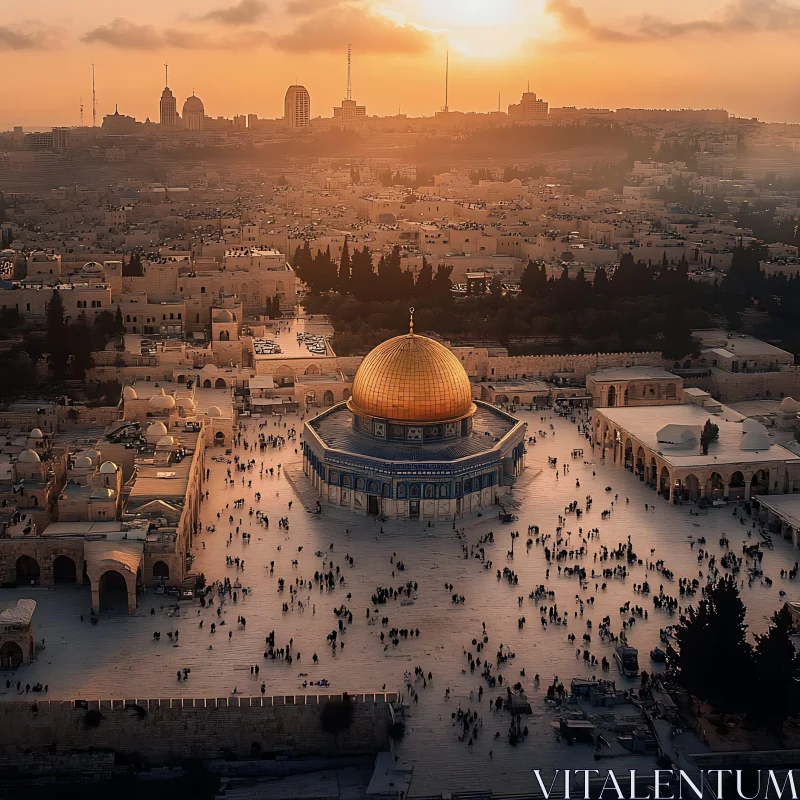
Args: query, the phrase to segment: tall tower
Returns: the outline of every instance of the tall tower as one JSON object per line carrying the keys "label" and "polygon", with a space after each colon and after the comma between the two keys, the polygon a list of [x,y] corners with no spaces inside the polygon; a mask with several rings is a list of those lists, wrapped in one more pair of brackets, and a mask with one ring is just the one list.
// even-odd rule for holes
{"label": "tall tower", "polygon": [[93,63],[92,66],[92,127],[96,127],[96,103],[95,80],[95,68]]}
{"label": "tall tower", "polygon": [[447,51],[446,62],[446,74],[445,97],[445,104],[443,109],[445,113],[449,112],[449,51]]}
{"label": "tall tower", "polygon": [[347,81],[346,100],[352,100],[351,91],[351,46],[349,43],[348,47],[347,66]]}
{"label": "tall tower", "polygon": [[306,88],[300,85],[292,85],[287,90],[285,98],[284,113],[284,121],[287,128],[305,128],[310,126],[310,96]]}
{"label": "tall tower", "polygon": [[168,86],[168,65],[165,63],[165,87],[162,93],[160,101],[160,123],[163,128],[176,128],[178,124],[177,105],[176,99]]}

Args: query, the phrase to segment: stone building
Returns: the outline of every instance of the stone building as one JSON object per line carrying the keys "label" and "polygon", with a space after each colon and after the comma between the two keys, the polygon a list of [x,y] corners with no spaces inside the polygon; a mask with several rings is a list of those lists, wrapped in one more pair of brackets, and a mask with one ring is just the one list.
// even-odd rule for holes
{"label": "stone building", "polygon": [[[635,474],[646,484],[671,501],[720,500],[746,500],[755,495],[800,492],[800,457],[781,445],[772,442],[764,426],[755,420],[744,418],[723,406],[717,406],[717,414],[695,403],[675,406],[593,409],[592,428],[595,452],[601,459],[609,459]],[[700,443],[701,430],[709,419],[719,427],[718,439],[710,444],[707,455],[703,455]]]}
{"label": "stone building", "polygon": [[15,607],[8,608],[0,612],[0,668],[7,669],[13,669],[22,665],[29,665],[33,659],[35,654],[34,631],[32,617],[37,603],[31,599],[20,599]]}
{"label": "stone building", "polygon": [[586,375],[586,392],[592,396],[592,406],[597,407],[642,406],[669,405],[682,403],[683,380],[669,371],[656,367],[621,367],[601,369]]}
{"label": "stone building", "polygon": [[450,520],[499,503],[521,474],[525,463],[525,424],[483,401],[473,402],[471,384],[460,362],[447,348],[432,339],[413,334],[413,322],[410,334],[385,341],[365,357],[353,381],[351,397],[306,422],[303,439],[303,468],[324,503],[350,508],[353,512],[391,518]]}

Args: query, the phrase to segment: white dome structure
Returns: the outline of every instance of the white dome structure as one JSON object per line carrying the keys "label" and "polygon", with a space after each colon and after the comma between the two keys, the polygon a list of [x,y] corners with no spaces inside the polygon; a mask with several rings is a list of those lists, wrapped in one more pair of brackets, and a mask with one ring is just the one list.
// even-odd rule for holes
{"label": "white dome structure", "polygon": [[81,270],[81,275],[96,275],[101,276],[105,273],[102,265],[96,262],[87,262]]}
{"label": "white dome structure", "polygon": [[661,444],[669,444],[679,446],[690,446],[695,444],[699,438],[697,429],[691,426],[676,424],[668,424],[658,431],[657,436],[657,441]]}
{"label": "white dome structure", "polygon": [[147,429],[145,433],[145,439],[150,443],[154,443],[164,436],[168,433],[166,426],[161,422],[153,422]]}
{"label": "white dome structure", "polygon": [[101,466],[99,470],[100,474],[116,474],[118,470],[118,466],[114,462],[110,461],[105,461]]}
{"label": "white dome structure", "polygon": [[148,402],[148,408],[152,411],[168,411],[176,407],[176,403],[174,397],[165,393],[163,387],[159,391],[159,392],[151,397]]}
{"label": "white dome structure", "polygon": [[233,313],[226,309],[222,309],[214,318],[214,322],[223,323],[229,323],[234,321]]}
{"label": "white dome structure", "polygon": [[743,434],[753,433],[760,434],[767,434],[767,429],[763,424],[752,418],[746,418],[742,424],[742,430]]}
{"label": "white dome structure", "polygon": [[29,438],[36,440],[40,440],[44,438],[42,431],[37,426],[30,431]]}
{"label": "white dome structure", "polygon": [[171,447],[175,445],[175,440],[171,435],[167,435],[162,437],[157,441],[156,446],[159,447]]}
{"label": "white dome structure", "polygon": [[92,469],[93,464],[91,459],[85,455],[81,455],[76,458],[74,464],[75,469]]}
{"label": "white dome structure", "polygon": [[785,397],[781,402],[779,408],[780,412],[787,414],[795,414],[800,412],[800,402],[791,397]]}
{"label": "white dome structure", "polygon": [[765,433],[747,433],[742,437],[741,450],[748,451],[754,451],[769,450],[771,445],[769,438]]}
{"label": "white dome structure", "polygon": [[41,459],[39,455],[33,449],[29,449],[20,453],[17,459],[19,463],[40,463]]}
{"label": "white dome structure", "polygon": [[208,417],[221,417],[221,410],[216,406],[212,406],[208,408],[206,413]]}
{"label": "white dome structure", "polygon": [[122,392],[122,396],[124,400],[134,400],[139,399],[136,390],[131,386],[125,386]]}
{"label": "white dome structure", "polygon": [[215,374],[219,371],[216,365],[209,363],[204,366],[201,370],[201,374]]}
{"label": "white dome structure", "polygon": [[178,399],[177,404],[180,408],[194,409],[196,405],[195,401],[190,397],[186,396]]}

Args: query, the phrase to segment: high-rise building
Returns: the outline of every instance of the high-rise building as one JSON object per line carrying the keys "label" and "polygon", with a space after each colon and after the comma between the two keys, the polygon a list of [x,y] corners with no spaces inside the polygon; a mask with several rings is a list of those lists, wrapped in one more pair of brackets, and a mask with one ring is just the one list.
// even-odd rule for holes
{"label": "high-rise building", "polygon": [[177,102],[170,89],[166,86],[162,93],[160,101],[160,123],[162,127],[175,128],[178,126]]}
{"label": "high-rise building", "polygon": [[508,117],[511,122],[527,124],[541,122],[547,122],[548,118],[548,103],[538,98],[535,93],[528,91],[522,94],[521,102],[518,104],[512,104],[508,106]]}
{"label": "high-rise building", "polygon": [[168,65],[165,63],[165,87],[162,93],[160,101],[160,123],[162,127],[173,128],[178,127],[180,120],[177,111],[177,102],[168,86]]}
{"label": "high-rise building", "polygon": [[285,125],[290,128],[304,128],[310,126],[310,96],[305,87],[298,85],[292,85],[287,90],[285,98],[284,115]]}

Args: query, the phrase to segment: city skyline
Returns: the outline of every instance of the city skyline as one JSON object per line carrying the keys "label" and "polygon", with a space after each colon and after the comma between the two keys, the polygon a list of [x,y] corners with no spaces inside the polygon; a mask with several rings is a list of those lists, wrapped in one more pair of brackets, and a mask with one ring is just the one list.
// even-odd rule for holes
{"label": "city skyline", "polygon": [[[714,2],[649,2],[644,12],[626,0],[598,0],[589,5],[581,0],[474,0],[425,4],[417,0],[288,0],[269,4],[260,0],[174,2],[168,12],[151,0],[140,3],[134,21],[121,3],[86,0],[64,17],[50,0],[32,0],[21,14],[0,27],[0,47],[17,63],[24,78],[9,85],[0,127],[79,124],[80,99],[91,95],[91,64],[96,65],[98,118],[116,106],[139,119],[159,120],[157,97],[163,86],[163,62],[169,60],[171,88],[178,99],[197,91],[213,116],[253,112],[264,118],[280,118],[287,85],[302,84],[310,91],[317,114],[340,103],[346,91],[346,46],[353,44],[353,91],[372,114],[432,115],[444,105],[444,55],[450,51],[450,109],[465,111],[496,110],[499,92],[503,106],[518,100],[527,83],[553,106],[728,108],[733,114],[771,121],[800,121],[800,108],[791,75],[792,34],[800,24],[800,5],[782,0],[736,0],[725,5]],[[764,92],[761,75],[771,73],[770,92]],[[46,26],[29,20],[33,17],[51,20]]]}

